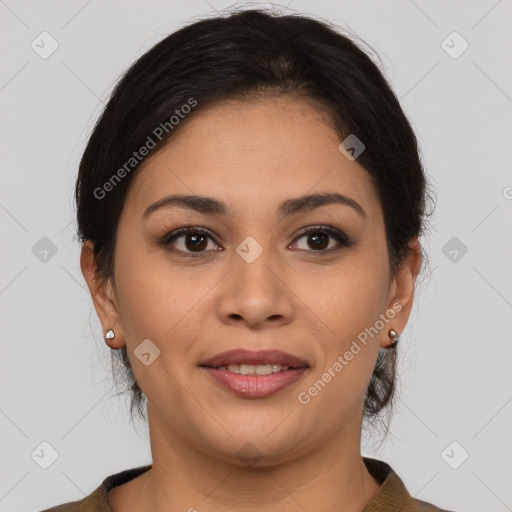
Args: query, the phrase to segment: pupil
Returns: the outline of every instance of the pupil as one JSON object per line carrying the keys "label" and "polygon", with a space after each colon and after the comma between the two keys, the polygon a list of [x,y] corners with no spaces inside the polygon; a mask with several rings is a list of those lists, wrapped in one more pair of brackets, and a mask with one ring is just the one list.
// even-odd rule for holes
{"label": "pupil", "polygon": [[[186,238],[186,246],[188,250],[192,250],[203,249],[206,247],[207,243],[205,243],[206,237],[205,235],[201,234],[189,234]],[[201,241],[198,245],[197,241],[201,238],[202,238],[202,244]],[[192,243],[187,243],[192,239]]]}
{"label": "pupil", "polygon": [[[310,239],[315,240],[314,244],[316,244],[311,248],[316,249],[323,249],[328,246],[328,236],[324,233],[316,233],[310,235]],[[319,244],[317,243],[320,237],[321,239],[323,236],[323,241],[326,242],[327,240],[327,243],[322,243]]]}

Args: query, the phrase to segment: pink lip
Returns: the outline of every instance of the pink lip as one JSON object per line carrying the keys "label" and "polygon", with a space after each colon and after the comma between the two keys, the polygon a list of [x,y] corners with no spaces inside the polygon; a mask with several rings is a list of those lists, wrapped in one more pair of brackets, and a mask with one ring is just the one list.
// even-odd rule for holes
{"label": "pink lip", "polygon": [[[304,367],[293,369],[291,368],[287,370],[263,376],[251,375],[243,375],[234,373],[227,370],[221,370],[217,368],[207,367],[205,369],[212,378],[222,386],[238,395],[248,398],[263,398],[271,395],[291,385],[297,381],[308,368]],[[229,363],[232,364],[241,364],[239,363]],[[248,364],[256,364],[254,363],[245,363]]]}
{"label": "pink lip", "polygon": [[282,351],[276,350],[264,350],[255,352],[242,349],[236,349],[218,354],[209,359],[202,362],[200,366],[215,368],[232,364],[245,364],[258,365],[271,364],[273,365],[278,364],[291,367],[293,369],[299,369],[309,367],[308,363],[302,359]]}

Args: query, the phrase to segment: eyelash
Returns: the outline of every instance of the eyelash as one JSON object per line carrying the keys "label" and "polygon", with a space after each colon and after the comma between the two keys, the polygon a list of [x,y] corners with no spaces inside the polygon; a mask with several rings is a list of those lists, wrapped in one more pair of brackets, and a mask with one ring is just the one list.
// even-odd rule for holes
{"label": "eyelash", "polygon": [[[324,233],[335,239],[339,244],[339,246],[329,249],[320,250],[316,251],[312,250],[305,250],[305,252],[310,252],[316,255],[329,254],[350,246],[354,243],[341,231],[331,226],[321,225],[305,228],[299,232],[292,243],[294,243],[306,235],[313,233]],[[207,236],[215,243],[219,245],[212,232],[204,228],[194,227],[184,227],[163,235],[159,240],[159,245],[167,248],[173,241],[182,236],[190,233],[199,234],[203,234]],[[173,252],[184,254],[185,256],[196,257],[204,256],[208,251],[200,251],[196,253],[177,250]]]}

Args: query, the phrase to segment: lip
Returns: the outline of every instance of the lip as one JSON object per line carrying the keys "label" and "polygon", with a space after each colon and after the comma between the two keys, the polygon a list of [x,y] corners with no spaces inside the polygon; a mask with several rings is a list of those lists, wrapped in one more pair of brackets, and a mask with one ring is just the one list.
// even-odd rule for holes
{"label": "lip", "polygon": [[210,367],[203,368],[215,381],[226,389],[236,394],[245,398],[264,398],[290,386],[299,380],[304,373],[309,369],[305,367],[294,369],[290,369],[264,376],[248,375],[237,374],[229,371]]}
{"label": "lip", "polygon": [[[290,386],[297,382],[310,367],[305,360],[291,354],[277,350],[262,350],[257,352],[241,349],[235,349],[218,354],[204,361],[200,365],[214,380],[217,384],[234,393],[245,398],[264,398]],[[267,364],[289,366],[286,370],[263,376],[238,374],[225,369],[219,369],[220,366],[235,365],[241,364],[260,365]]]}
{"label": "lip", "polygon": [[236,349],[223,352],[212,357],[200,363],[200,366],[215,368],[220,366],[240,364],[262,365],[267,364],[278,364],[291,367],[291,369],[300,369],[309,367],[308,363],[304,360],[291,354],[277,350],[263,350],[255,352],[243,349]]}

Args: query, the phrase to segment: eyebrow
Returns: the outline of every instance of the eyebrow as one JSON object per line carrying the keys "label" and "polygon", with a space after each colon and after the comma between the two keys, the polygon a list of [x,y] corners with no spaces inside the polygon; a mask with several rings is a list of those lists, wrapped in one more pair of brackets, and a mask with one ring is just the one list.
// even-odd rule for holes
{"label": "eyebrow", "polygon": [[[360,204],[353,199],[338,193],[329,193],[325,192],[301,196],[296,198],[287,199],[280,204],[277,211],[278,218],[288,217],[303,212],[319,208],[326,205],[335,204],[340,204],[350,207],[363,217],[366,218],[366,213]],[[155,211],[162,208],[179,207],[196,211],[200,213],[224,216],[234,216],[234,211],[222,201],[212,197],[197,195],[169,195],[148,206],[141,217],[145,218]]]}

